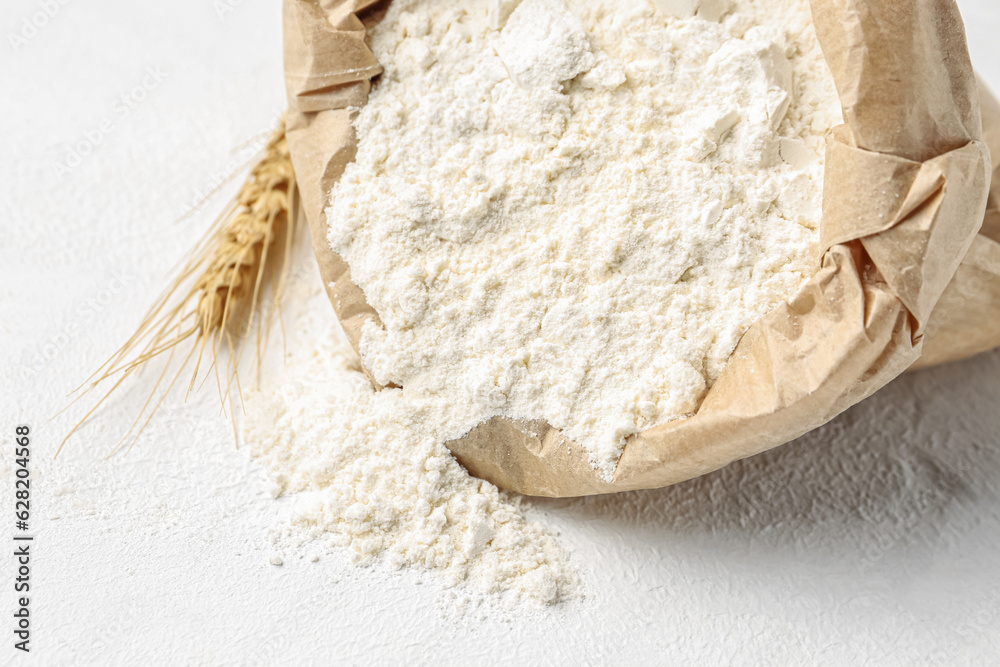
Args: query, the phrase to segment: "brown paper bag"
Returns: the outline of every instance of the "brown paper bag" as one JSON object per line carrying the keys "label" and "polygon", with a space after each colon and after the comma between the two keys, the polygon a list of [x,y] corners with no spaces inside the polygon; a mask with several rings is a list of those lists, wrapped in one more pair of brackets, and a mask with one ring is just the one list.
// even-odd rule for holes
{"label": "brown paper bag", "polygon": [[1000,346],[1000,103],[980,80],[979,87],[983,124],[983,138],[994,159],[992,182],[983,225],[952,280],[939,300],[926,329],[922,355],[909,369],[914,370],[966,358],[987,350]]}
{"label": "brown paper bag", "polygon": [[[818,272],[793,298],[754,324],[746,333],[695,415],[649,429],[628,440],[612,481],[604,481],[588,462],[586,453],[545,423],[494,417],[447,446],[471,473],[504,488],[532,495],[573,496],[663,486],[691,478],[794,439],[873,393],[918,360],[927,330],[935,332],[942,344],[928,346],[937,361],[960,357],[996,345],[995,319],[1000,271],[994,207],[985,234],[976,236],[983,222],[991,174],[990,156],[983,139],[979,97],[958,9],[952,0],[811,0],[818,36],[836,81],[846,120],[828,140],[821,240],[825,251]],[[365,29],[381,19],[386,4],[359,0],[284,0],[286,78],[290,107],[288,140],[316,250],[331,302],[355,347],[366,320],[380,320],[350,276],[350,268],[326,243],[325,198],[356,152],[351,109],[365,104],[372,78],[382,70],[365,44]],[[948,322],[931,318],[941,294]]]}

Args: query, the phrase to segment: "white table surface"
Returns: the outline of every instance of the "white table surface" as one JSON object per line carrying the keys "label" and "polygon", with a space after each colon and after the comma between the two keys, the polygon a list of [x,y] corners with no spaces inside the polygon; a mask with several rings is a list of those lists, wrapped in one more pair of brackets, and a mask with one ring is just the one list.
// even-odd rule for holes
{"label": "white table surface", "polygon": [[[104,460],[119,426],[133,415],[149,373],[105,409],[56,461],[52,454],[71,422],[47,419],[64,405],[64,396],[118,346],[242,177],[239,170],[283,109],[279,0],[209,0],[160,3],[111,0],[5,0],[0,11],[0,146],[0,347],[4,356],[0,377],[3,568],[0,572],[0,664],[105,664],[544,663],[789,664],[996,664],[1000,646],[1000,353],[905,376],[827,426],[782,448],[673,488],[597,499],[530,502],[533,514],[558,533],[584,575],[587,599],[547,609],[457,617],[440,604],[441,586],[431,574],[355,568],[336,556],[271,565],[268,529],[282,505],[270,498],[263,472],[234,442],[212,391],[188,403],[172,397],[128,456]],[[32,653],[13,650],[12,429],[21,422],[33,428]],[[974,61],[994,88],[1000,89],[1000,2],[962,0]],[[203,209],[190,210],[218,181],[236,175]]]}

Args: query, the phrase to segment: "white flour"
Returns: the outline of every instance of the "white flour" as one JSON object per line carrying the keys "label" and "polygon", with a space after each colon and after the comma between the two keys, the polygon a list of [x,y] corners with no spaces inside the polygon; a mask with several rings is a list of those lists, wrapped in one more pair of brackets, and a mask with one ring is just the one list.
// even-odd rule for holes
{"label": "white flour", "polygon": [[[461,588],[478,597],[500,593],[507,601],[530,600],[551,604],[577,594],[577,577],[565,551],[540,526],[525,519],[517,500],[500,493],[493,485],[471,477],[456,462],[433,430],[424,427],[422,414],[401,403],[400,390],[375,391],[359,369],[357,357],[336,324],[302,320],[297,325],[303,340],[287,363],[288,381],[272,392],[250,394],[243,438],[272,475],[275,495],[298,493],[288,526],[276,538],[278,548],[316,548],[314,542],[346,552],[354,562],[366,566],[381,561],[395,567],[415,567],[437,571],[449,586]],[[312,307],[326,309],[325,295],[319,294]]]}
{"label": "white flour", "polygon": [[366,328],[361,342],[364,361],[380,382],[402,385],[407,399],[449,440],[494,415],[546,420],[588,449],[593,465],[610,475],[627,436],[694,411],[749,325],[792,294],[814,270],[823,174],[822,137],[840,118],[839,103],[812,29],[806,0],[762,1],[691,3],[689,20],[666,17],[648,0],[533,0],[481,3],[452,0],[397,0],[372,35],[372,47],[386,71],[356,121],[360,152],[330,196],[330,239],[386,326]]}

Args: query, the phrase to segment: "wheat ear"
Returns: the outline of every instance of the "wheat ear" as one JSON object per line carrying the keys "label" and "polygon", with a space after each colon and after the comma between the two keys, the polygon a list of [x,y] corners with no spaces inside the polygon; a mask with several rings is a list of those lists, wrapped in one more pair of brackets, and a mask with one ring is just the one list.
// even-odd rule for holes
{"label": "wheat ear", "polygon": [[[224,410],[234,380],[241,393],[238,370],[242,345],[256,321],[258,370],[262,335],[270,329],[280,299],[294,231],[296,193],[294,174],[283,125],[272,134],[261,158],[234,199],[218,219],[208,234],[193,250],[170,287],[157,300],[128,341],[72,394],[79,394],[74,402],[107,381],[115,380],[110,388],[64,438],[57,451],[131,375],[152,359],[167,353],[167,362],[137,418],[109,455],[114,454],[135,431],[130,449],[187,367],[196,359],[188,388],[189,394],[197,381],[206,347],[211,351],[212,363],[205,379],[214,371]],[[279,262],[276,251],[280,238],[285,242],[270,307],[264,309],[262,301],[265,280]],[[174,373],[173,362],[179,346],[186,341],[194,342]],[[224,345],[228,350],[228,360],[220,377],[219,354]]]}

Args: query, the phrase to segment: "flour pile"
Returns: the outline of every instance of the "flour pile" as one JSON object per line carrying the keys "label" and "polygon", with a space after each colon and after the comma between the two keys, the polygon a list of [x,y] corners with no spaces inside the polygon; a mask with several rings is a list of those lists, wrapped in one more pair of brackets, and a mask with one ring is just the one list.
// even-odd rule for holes
{"label": "flour pile", "polygon": [[595,467],[610,477],[628,435],[694,412],[748,326],[795,292],[814,270],[822,194],[824,134],[842,118],[833,82],[816,40],[806,0],[749,0],[703,3],[662,0],[663,12],[649,0],[502,0],[474,3],[457,0],[397,0],[371,35],[372,48],[386,70],[356,121],[360,151],[330,196],[330,245],[345,258],[386,328],[369,324],[360,341],[363,361],[382,384],[398,384],[426,421],[442,424],[445,439],[457,438],[493,415],[545,420],[586,448]]}
{"label": "flour pile", "polygon": [[[275,495],[300,493],[285,531],[276,537],[280,547],[315,549],[314,542],[346,552],[355,563],[366,566],[381,561],[395,567],[413,567],[437,571],[449,586],[456,586],[480,598],[488,594],[500,594],[509,601],[537,601],[548,604],[576,596],[579,581],[567,554],[539,524],[527,521],[517,499],[501,494],[493,484],[470,477],[423,422],[424,414],[402,403],[400,390],[375,391],[359,369],[357,357],[335,323],[324,325],[299,321],[310,341],[296,346],[285,368],[289,381],[273,391],[248,394],[247,418],[243,426],[243,439],[251,445],[252,453],[270,471]],[[324,294],[318,294],[313,307],[328,309]]]}

